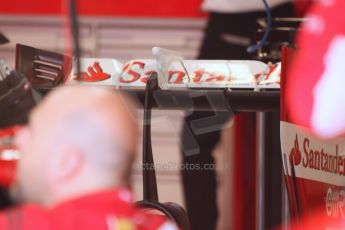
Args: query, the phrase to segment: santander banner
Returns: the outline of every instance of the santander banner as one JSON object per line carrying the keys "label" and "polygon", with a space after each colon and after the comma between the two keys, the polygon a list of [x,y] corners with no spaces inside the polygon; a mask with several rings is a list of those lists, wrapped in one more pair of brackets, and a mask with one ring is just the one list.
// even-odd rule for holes
{"label": "santander banner", "polygon": [[344,187],[345,181],[345,140],[340,139],[331,141],[324,141],[317,138],[303,129],[303,127],[295,125],[291,123],[282,121],[281,124],[281,139],[283,163],[285,175],[289,177],[287,181],[291,187],[292,194],[290,194],[291,198],[296,199],[298,207],[294,208],[302,213],[312,211],[320,206],[324,206],[324,214],[332,218],[341,218],[345,220],[345,191]]}

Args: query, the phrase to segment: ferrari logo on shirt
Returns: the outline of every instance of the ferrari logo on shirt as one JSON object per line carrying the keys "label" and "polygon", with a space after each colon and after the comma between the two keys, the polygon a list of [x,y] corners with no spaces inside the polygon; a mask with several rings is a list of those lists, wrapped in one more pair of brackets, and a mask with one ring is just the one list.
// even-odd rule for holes
{"label": "ferrari logo on shirt", "polygon": [[114,216],[109,216],[107,217],[107,221],[108,229],[111,230],[135,230],[135,226],[132,220],[125,218],[118,218]]}
{"label": "ferrari logo on shirt", "polygon": [[118,219],[117,221],[116,228],[114,229],[119,230],[135,230],[135,229],[134,225],[132,221],[128,219]]}

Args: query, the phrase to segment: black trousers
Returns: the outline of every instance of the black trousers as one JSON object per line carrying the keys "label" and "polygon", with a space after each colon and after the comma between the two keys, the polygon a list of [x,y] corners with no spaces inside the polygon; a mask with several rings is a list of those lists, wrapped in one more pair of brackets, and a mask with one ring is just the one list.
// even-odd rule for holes
{"label": "black trousers", "polygon": [[12,205],[13,204],[10,198],[10,196],[8,190],[4,188],[0,187],[0,210],[4,208],[6,208]]}
{"label": "black trousers", "polygon": [[[206,165],[208,169],[215,163],[212,152],[220,138],[220,129],[216,130],[210,129],[210,131],[200,133],[193,125],[193,121],[210,117],[215,116],[214,112],[211,111],[207,112],[193,112],[185,116],[181,137],[181,149],[183,164],[188,165],[194,165],[195,167],[187,167],[181,172],[187,211],[191,220],[192,230],[215,230],[218,215],[216,202],[217,196],[216,190],[217,184],[215,170],[204,170]],[[246,52],[248,41],[253,44],[254,33],[257,27],[257,19],[266,16],[264,12],[253,12],[249,13],[229,14],[210,13],[208,21],[199,55],[199,59],[232,59],[236,60],[251,59],[251,55]],[[294,13],[293,5],[289,3],[273,8],[272,13],[273,17],[291,17]],[[225,124],[228,120],[230,113],[225,112],[221,114],[217,113],[217,119],[219,119],[219,124]],[[201,100],[207,100],[207,98],[193,98],[194,101]],[[231,37],[230,41],[223,37]]]}

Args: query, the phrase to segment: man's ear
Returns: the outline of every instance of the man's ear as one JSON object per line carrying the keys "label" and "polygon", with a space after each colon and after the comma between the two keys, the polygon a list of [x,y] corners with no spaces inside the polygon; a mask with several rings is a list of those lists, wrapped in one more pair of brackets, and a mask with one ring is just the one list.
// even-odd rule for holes
{"label": "man's ear", "polygon": [[56,158],[54,164],[53,162],[54,167],[53,172],[56,181],[66,181],[71,179],[80,173],[80,171],[83,165],[84,161],[84,156],[79,148],[72,147],[68,147],[59,153],[58,152],[59,157]]}

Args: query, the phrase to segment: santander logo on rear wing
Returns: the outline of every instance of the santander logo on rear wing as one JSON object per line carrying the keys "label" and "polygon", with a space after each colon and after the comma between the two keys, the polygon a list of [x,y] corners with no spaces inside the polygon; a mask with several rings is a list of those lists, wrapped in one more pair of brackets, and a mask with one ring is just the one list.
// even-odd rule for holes
{"label": "santander logo on rear wing", "polygon": [[161,88],[249,88],[253,89],[258,86],[277,86],[277,76],[280,77],[272,67],[272,65],[268,65],[262,62],[249,60],[184,60],[176,54],[176,52],[170,51],[156,47],[154,53],[157,59],[138,59],[132,60],[122,63],[114,59],[96,58],[83,58],[80,60],[81,64],[81,73],[78,74],[73,71],[77,68],[73,68],[72,72],[66,83],[69,84],[88,84],[110,86],[118,88],[144,88],[149,77],[154,72],[158,73]]}
{"label": "santander logo on rear wing", "polygon": [[66,84],[80,84],[78,83],[94,85],[113,86],[117,84],[117,79],[118,79],[122,69],[122,64],[114,59],[98,58],[82,58],[80,61],[80,65],[81,73],[75,73],[76,68],[74,64],[69,77],[66,82]]}
{"label": "santander logo on rear wing", "polygon": [[100,65],[98,61],[94,61],[94,63],[90,66],[87,67],[87,71],[84,71],[78,74],[73,74],[72,79],[74,80],[86,82],[95,82],[104,81],[110,78],[111,75],[108,73],[104,72]]}

